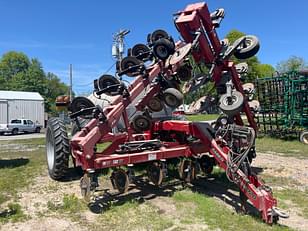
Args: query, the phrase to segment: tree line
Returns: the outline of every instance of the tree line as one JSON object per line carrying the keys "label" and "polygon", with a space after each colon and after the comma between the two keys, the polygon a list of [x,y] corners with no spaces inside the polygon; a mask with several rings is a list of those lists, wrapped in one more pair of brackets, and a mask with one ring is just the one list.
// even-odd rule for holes
{"label": "tree line", "polygon": [[59,77],[54,74],[50,72],[45,73],[41,63],[38,59],[34,58],[30,58],[25,54],[21,52],[11,51],[4,54],[3,55],[0,60],[0,90],[5,90],[37,92],[41,94],[44,99],[45,103],[45,111],[50,114],[56,114],[55,102],[55,98],[59,95],[68,94],[69,87],[61,81]]}
{"label": "tree line", "polygon": [[[4,54],[3,55],[0,60],[0,90],[11,90],[22,91],[39,92],[43,97],[45,101],[45,111],[50,114],[56,114],[55,103],[55,98],[60,95],[68,94],[69,87],[60,80],[58,76],[50,72],[45,73],[39,60],[35,58],[30,58],[22,52],[11,51]],[[277,64],[276,69],[269,64],[260,63],[256,55],[250,58],[245,60],[249,67],[248,73],[246,78],[246,82],[253,82],[256,78],[271,77],[276,72],[285,73],[283,72],[298,70],[307,68],[307,64],[303,58],[293,56],[288,59]],[[210,82],[202,87],[197,91],[185,94],[185,104],[189,104],[203,96],[207,95],[216,96],[216,91],[212,82]],[[245,34],[237,30],[232,30],[226,36],[230,44]],[[208,70],[204,65],[200,70],[192,60],[194,74],[206,73]],[[232,56],[232,61],[236,64],[242,62],[244,60],[239,60]]]}
{"label": "tree line", "polygon": [[[308,68],[308,66],[306,62],[303,58],[295,56],[291,56],[288,60],[282,61],[277,64],[276,69],[270,64],[265,64],[260,62],[257,56],[252,57],[244,60],[240,60],[232,56],[230,60],[237,64],[245,61],[248,65],[248,72],[245,78],[245,82],[254,82],[258,78],[271,77],[275,75],[291,71],[295,71]],[[197,100],[201,97],[206,95],[210,95],[215,97],[217,94],[214,88],[214,84],[212,82],[200,88],[196,91],[187,93],[184,100],[185,104],[189,104]],[[229,32],[226,37],[231,45],[235,40],[241,37],[245,35],[245,34],[239,31],[234,29]],[[195,64],[191,58],[194,71],[199,69],[194,67],[198,64]],[[204,67],[203,70],[208,71]],[[193,74],[198,74],[197,72]]]}

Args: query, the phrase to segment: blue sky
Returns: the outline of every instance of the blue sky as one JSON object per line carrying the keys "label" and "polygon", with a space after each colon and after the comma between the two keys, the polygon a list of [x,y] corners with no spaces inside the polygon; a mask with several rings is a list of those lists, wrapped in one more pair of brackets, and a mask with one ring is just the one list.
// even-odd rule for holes
{"label": "blue sky", "polygon": [[[68,83],[68,66],[72,62],[74,71],[74,91],[78,93],[90,91],[92,87],[91,82],[110,67],[114,62],[111,53],[112,34],[122,28],[130,29],[131,33],[126,37],[126,46],[130,47],[139,42],[145,42],[147,34],[159,28],[167,30],[175,38],[179,37],[173,25],[172,14],[179,10],[184,9],[187,4],[197,2],[185,0],[128,1],[78,0],[29,0],[25,1],[19,0],[0,0],[0,20],[1,24],[0,33],[0,55],[11,50],[22,51],[30,57],[38,58],[42,63],[45,71],[57,74],[64,82]],[[261,43],[261,48],[258,54],[260,61],[275,66],[279,61],[287,59],[290,55],[296,55],[308,60],[308,1],[302,0],[249,0],[208,0],[207,3],[211,12],[220,7],[225,9],[226,15],[221,27],[217,30],[221,39],[232,29],[237,29],[245,33],[258,35]]]}

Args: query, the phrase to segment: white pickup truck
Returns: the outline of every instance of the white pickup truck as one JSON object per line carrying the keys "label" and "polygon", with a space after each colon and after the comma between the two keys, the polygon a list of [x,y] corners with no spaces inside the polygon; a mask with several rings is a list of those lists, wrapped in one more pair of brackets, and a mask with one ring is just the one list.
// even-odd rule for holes
{"label": "white pickup truck", "polygon": [[40,125],[35,124],[34,122],[28,119],[12,119],[9,124],[0,124],[0,135],[2,135],[5,133],[10,133],[14,135],[18,134],[19,132],[28,133],[34,133],[32,132],[40,133],[42,126]]}

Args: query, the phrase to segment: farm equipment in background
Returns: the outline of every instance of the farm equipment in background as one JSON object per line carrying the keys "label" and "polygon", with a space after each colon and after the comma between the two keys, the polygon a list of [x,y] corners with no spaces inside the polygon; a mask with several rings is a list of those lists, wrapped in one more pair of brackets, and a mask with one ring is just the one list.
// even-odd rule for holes
{"label": "farm equipment in background", "polygon": [[260,109],[257,117],[257,121],[260,132],[273,136],[278,136],[283,137],[291,135],[298,135],[301,142],[308,144],[308,72],[302,71],[297,72],[290,72],[279,76],[268,78],[257,79],[256,83],[257,89],[257,96],[260,103]]}
{"label": "farm equipment in background", "polygon": [[[239,186],[243,208],[248,199],[259,212],[263,220],[270,224],[287,215],[276,207],[277,203],[270,188],[263,183],[253,172],[250,165],[252,159],[256,157],[255,142],[257,126],[254,120],[254,116],[249,107],[236,67],[229,59],[232,55],[242,59],[249,58],[259,51],[259,40],[254,36],[244,36],[230,45],[219,40],[216,31],[224,17],[224,9],[219,9],[210,14],[205,3],[190,4],[182,11],[175,14],[175,26],[184,40],[175,42],[172,37],[162,30],[157,30],[147,36],[147,44],[138,44],[128,51],[128,56],[117,63],[117,76],[126,76],[136,78],[128,86],[119,78],[107,74],[94,81],[94,95],[99,99],[103,94],[113,97],[108,106],[101,107],[84,97],[75,97],[68,107],[71,112],[70,116],[74,121],[75,130],[70,141],[64,123],[57,118],[49,119],[46,136],[46,148],[49,176],[56,180],[65,178],[68,167],[68,160],[71,155],[75,165],[82,168],[84,174],[80,181],[81,193],[87,200],[98,185],[98,173],[101,169],[112,168],[111,183],[121,193],[127,192],[129,184],[133,181],[134,166],[143,163],[148,165],[148,177],[152,183],[159,186],[166,175],[170,161],[179,159],[179,177],[186,182],[193,182],[199,169],[208,175],[213,169],[213,165],[217,165],[226,171],[227,178]],[[208,122],[195,122],[153,118],[153,113],[161,111],[168,107],[174,109],[183,103],[183,95],[179,90],[180,83],[190,81],[192,76],[192,67],[189,61],[190,54],[196,62],[207,65],[210,71],[199,78],[198,86],[193,81],[189,83],[195,88],[210,81],[213,81],[220,97],[219,106],[224,113],[212,124]],[[99,144],[111,142],[105,150],[99,150]],[[246,116],[248,123],[245,126],[240,113]],[[128,109],[132,106],[135,110],[132,114]]]}

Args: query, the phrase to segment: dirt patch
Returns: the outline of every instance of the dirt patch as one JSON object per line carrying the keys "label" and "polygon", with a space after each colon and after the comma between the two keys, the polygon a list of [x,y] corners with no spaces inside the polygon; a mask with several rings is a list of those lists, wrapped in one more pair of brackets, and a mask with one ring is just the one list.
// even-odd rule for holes
{"label": "dirt patch", "polygon": [[66,220],[62,218],[50,217],[42,217],[40,218],[34,218],[22,223],[20,222],[12,224],[10,223],[3,225],[0,229],[0,230],[7,231],[59,231],[74,230],[79,231],[88,230],[84,227],[81,227],[76,223],[69,220]]}
{"label": "dirt patch", "polygon": [[293,157],[288,157],[280,155],[276,153],[258,153],[256,158],[253,162],[253,166],[255,166],[262,169],[262,174],[270,175],[276,177],[283,177],[288,178],[293,181],[298,183],[303,187],[298,187],[303,190],[308,189],[308,159],[300,159]]}

